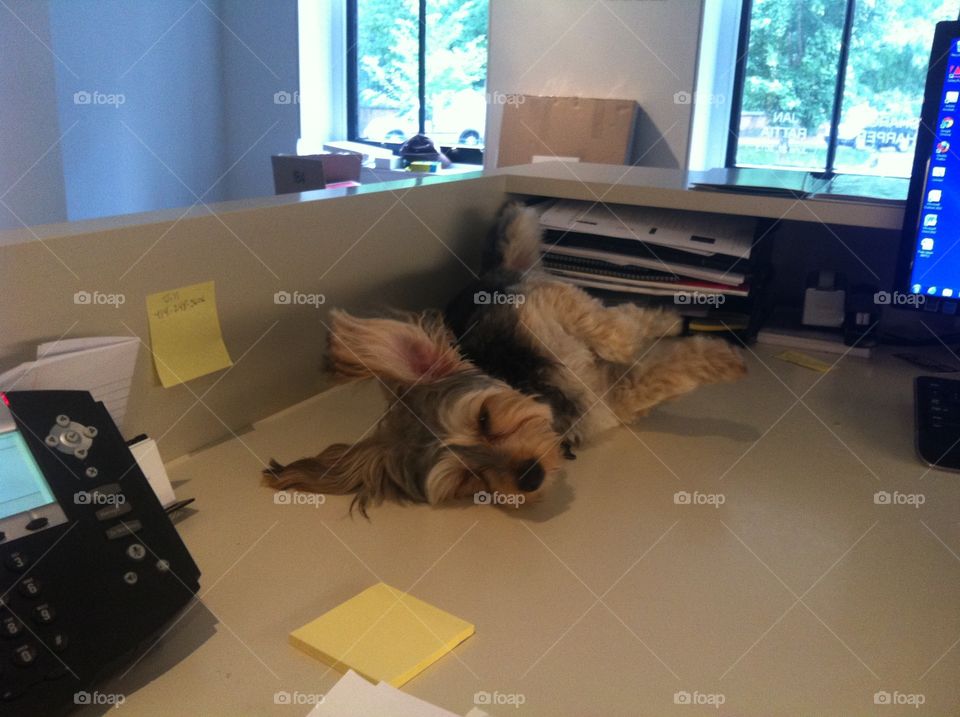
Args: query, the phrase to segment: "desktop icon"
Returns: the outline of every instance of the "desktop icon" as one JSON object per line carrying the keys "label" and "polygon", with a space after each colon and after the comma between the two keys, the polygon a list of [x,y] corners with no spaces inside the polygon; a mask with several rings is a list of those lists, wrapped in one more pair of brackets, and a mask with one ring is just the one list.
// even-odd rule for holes
{"label": "desktop icon", "polygon": [[928,202],[933,203],[940,203],[942,196],[942,190],[938,189],[933,189],[928,192]]}
{"label": "desktop icon", "polygon": [[940,126],[940,130],[947,130],[951,129],[954,124],[954,117],[948,116],[941,121]]}
{"label": "desktop icon", "polygon": [[953,50],[954,54],[960,54],[960,40],[956,40],[953,45]]}
{"label": "desktop icon", "polygon": [[926,237],[921,239],[920,246],[921,250],[928,252],[933,250],[934,246],[934,238]]}
{"label": "desktop icon", "polygon": [[948,91],[945,93],[944,102],[946,104],[956,104],[960,98],[960,91]]}
{"label": "desktop icon", "polygon": [[937,178],[944,178],[946,171],[946,167],[944,166],[932,167],[932,177]]}
{"label": "desktop icon", "polygon": [[911,287],[913,295],[914,294],[920,294],[922,291],[922,286],[919,284],[915,284]]}
{"label": "desktop icon", "polygon": [[928,214],[924,216],[923,223],[923,227],[933,227],[937,226],[938,219],[938,215],[934,214]]}
{"label": "desktop icon", "polygon": [[949,151],[950,147],[950,143],[946,141],[940,141],[936,147],[936,153],[942,155]]}
{"label": "desktop icon", "polygon": [[954,64],[950,64],[948,70],[947,80],[955,80],[960,79],[960,65]]}
{"label": "desktop icon", "polygon": [[948,288],[944,288],[942,291],[942,296],[948,298],[953,296],[953,290]]}
{"label": "desktop icon", "polygon": [[927,289],[927,294],[930,295],[935,295],[937,290],[937,286],[932,286]]}

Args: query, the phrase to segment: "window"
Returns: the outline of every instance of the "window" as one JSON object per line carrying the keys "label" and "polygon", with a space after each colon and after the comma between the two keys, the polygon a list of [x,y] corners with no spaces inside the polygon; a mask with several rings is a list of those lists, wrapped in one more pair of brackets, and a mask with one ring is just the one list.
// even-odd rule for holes
{"label": "window", "polygon": [[349,139],[395,145],[418,133],[426,134],[439,146],[482,147],[485,127],[486,107],[487,30],[488,0],[348,0],[348,131]]}
{"label": "window", "polygon": [[727,157],[727,166],[755,166],[902,177],[910,177],[934,25],[939,21],[957,19],[960,2],[953,0],[746,0],[742,21],[730,141]]}

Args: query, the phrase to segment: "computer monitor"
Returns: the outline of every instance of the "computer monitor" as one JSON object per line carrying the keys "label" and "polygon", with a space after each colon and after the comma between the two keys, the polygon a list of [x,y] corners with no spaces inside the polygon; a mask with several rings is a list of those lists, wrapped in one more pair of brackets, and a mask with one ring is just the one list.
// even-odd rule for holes
{"label": "computer monitor", "polygon": [[937,24],[930,58],[912,174],[905,212],[897,281],[898,301],[893,303],[903,308],[918,307],[955,314],[960,296],[960,22],[942,22]]}

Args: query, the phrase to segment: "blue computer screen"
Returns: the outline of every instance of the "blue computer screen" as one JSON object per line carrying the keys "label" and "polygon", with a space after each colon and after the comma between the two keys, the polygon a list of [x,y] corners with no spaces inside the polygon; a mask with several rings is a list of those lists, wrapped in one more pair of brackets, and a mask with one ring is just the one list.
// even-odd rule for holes
{"label": "blue computer screen", "polygon": [[940,104],[935,126],[928,128],[934,135],[931,152],[925,167],[924,187],[915,235],[913,263],[908,286],[912,293],[955,299],[960,297],[960,234],[960,123],[960,40],[954,39],[951,43],[940,93]]}
{"label": "blue computer screen", "polygon": [[0,519],[46,505],[54,501],[54,497],[48,484],[22,436],[17,429],[0,433]]}

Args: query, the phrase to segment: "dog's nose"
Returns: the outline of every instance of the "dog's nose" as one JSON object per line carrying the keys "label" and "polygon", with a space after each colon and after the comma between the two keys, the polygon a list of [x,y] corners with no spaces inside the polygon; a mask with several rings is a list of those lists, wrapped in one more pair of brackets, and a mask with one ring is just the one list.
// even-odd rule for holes
{"label": "dog's nose", "polygon": [[542,485],[544,478],[544,470],[540,463],[535,459],[530,459],[519,465],[517,482],[520,489],[525,492],[531,492],[536,490]]}

